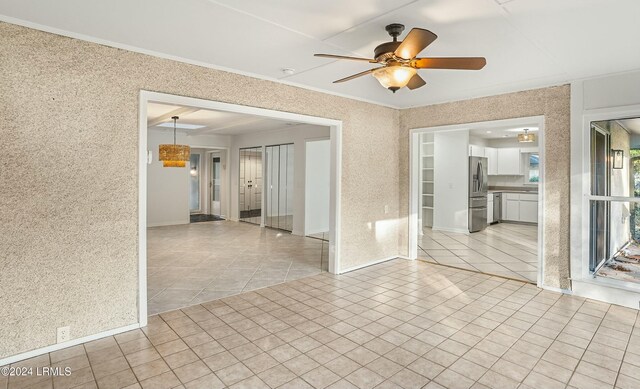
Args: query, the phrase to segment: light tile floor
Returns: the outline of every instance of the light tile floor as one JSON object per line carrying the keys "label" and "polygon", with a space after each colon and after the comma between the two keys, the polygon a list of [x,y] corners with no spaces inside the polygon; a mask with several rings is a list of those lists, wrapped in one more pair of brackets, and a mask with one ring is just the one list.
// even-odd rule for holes
{"label": "light tile floor", "polygon": [[395,260],[338,276],[325,273],[151,317],[148,327],[76,346],[21,362],[14,366],[51,366],[72,367],[70,377],[0,377],[0,388],[182,388],[356,388],[495,389],[586,388],[640,388],[640,319],[636,310],[541,290],[530,284],[418,261]]}
{"label": "light tile floor", "polygon": [[419,238],[418,258],[424,260],[455,267],[532,282],[537,282],[538,257],[537,226],[508,223],[499,223],[487,227],[485,230],[467,235],[463,234],[428,230],[423,231],[424,235]]}
{"label": "light tile floor", "polygon": [[320,240],[292,235],[287,232],[265,228],[246,223],[226,221],[215,221],[176,226],[148,228],[148,312],[153,314],[191,305],[316,274],[321,271],[321,262],[325,269],[328,265],[328,243]]}

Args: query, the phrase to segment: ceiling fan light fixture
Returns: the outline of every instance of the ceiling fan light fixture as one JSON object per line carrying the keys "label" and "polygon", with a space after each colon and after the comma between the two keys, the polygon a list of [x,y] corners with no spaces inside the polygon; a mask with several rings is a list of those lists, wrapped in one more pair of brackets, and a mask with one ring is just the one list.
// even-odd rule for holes
{"label": "ceiling fan light fixture", "polygon": [[534,133],[528,133],[529,130],[528,129],[524,129],[524,133],[518,134],[518,142],[523,143],[529,143],[534,142],[536,138]]}
{"label": "ceiling fan light fixture", "polygon": [[394,66],[388,66],[377,69],[373,72],[373,76],[379,81],[382,86],[394,92],[403,87],[407,86],[412,77],[417,74],[417,70],[415,68],[408,66],[396,65]]}

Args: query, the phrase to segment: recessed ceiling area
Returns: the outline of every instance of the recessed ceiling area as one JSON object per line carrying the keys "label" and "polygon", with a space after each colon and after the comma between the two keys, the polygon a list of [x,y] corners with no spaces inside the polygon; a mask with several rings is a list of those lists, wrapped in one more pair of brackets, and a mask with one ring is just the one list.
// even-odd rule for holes
{"label": "recessed ceiling area", "polygon": [[[635,37],[640,36],[640,0],[363,0],[348,2],[337,0],[137,0],[90,1],[64,0],[45,2],[37,0],[10,0],[0,2],[0,20],[11,22],[100,43],[210,67],[228,70],[399,108],[403,108],[490,95],[564,83],[576,79],[632,70],[640,67],[640,56]],[[426,28],[439,37],[420,56],[483,56],[488,63],[481,71],[421,70],[420,74],[428,84],[412,92],[404,88],[394,94],[380,86],[372,75],[341,84],[332,84],[335,80],[376,66],[365,62],[338,61],[314,57],[313,53],[330,53],[371,58],[375,45],[391,40],[383,28],[390,23],[401,23],[407,26],[401,40],[412,27]],[[286,68],[296,69],[292,72],[282,72]]]}
{"label": "recessed ceiling area", "polygon": [[192,107],[169,105],[160,103],[150,102],[147,108],[148,118],[147,122],[149,130],[159,130],[166,131],[173,128],[172,116],[178,116],[176,128],[191,135],[235,135],[266,131],[273,131],[297,126],[301,123],[266,118],[252,115],[203,109]]}
{"label": "recessed ceiling area", "polygon": [[485,139],[494,139],[517,138],[518,134],[524,133],[524,130],[527,129],[531,133],[537,134],[539,130],[538,125],[524,126],[515,127],[511,126],[507,127],[500,127],[489,129],[469,129],[469,135],[473,137]]}

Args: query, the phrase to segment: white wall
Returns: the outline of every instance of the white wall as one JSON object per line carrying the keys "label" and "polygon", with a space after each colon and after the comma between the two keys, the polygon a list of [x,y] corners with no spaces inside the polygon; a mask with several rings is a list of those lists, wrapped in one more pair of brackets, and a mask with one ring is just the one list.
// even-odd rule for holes
{"label": "white wall", "polygon": [[238,206],[238,171],[239,149],[246,147],[254,147],[290,143],[294,143],[294,174],[293,229],[292,233],[296,235],[304,235],[305,217],[305,151],[305,141],[310,139],[323,138],[329,137],[329,128],[315,125],[299,125],[287,127],[280,130],[256,132],[232,136],[230,149],[231,163],[230,169],[231,185],[231,206],[229,220],[237,220],[239,215]]}
{"label": "white wall", "polygon": [[433,230],[468,232],[468,202],[469,136],[468,130],[461,131],[439,132],[434,133],[434,213]]}
{"label": "white wall", "polygon": [[[147,225],[150,227],[168,225],[186,224],[190,223],[189,200],[189,164],[184,168],[162,168],[162,162],[158,161],[158,148],[160,144],[173,144],[173,130],[163,130],[150,129],[148,133],[148,148],[152,153],[152,163],[148,166],[147,179]],[[197,147],[228,147],[230,143],[230,136],[188,136],[183,132],[177,132],[177,143],[190,145],[197,152],[205,152]],[[206,171],[202,171],[201,180],[206,180]],[[201,187],[201,198],[207,195],[202,193],[202,184]],[[227,184],[223,182],[223,187]]]}
{"label": "white wall", "polygon": [[306,147],[305,178],[306,182],[305,191],[305,234],[311,234],[329,231],[330,179],[330,140],[306,141]]}
{"label": "white wall", "polygon": [[[149,227],[166,225],[183,224],[189,223],[189,168],[164,168],[158,158],[158,151],[159,145],[173,143],[173,134],[167,132],[149,131],[148,138],[148,147],[152,152],[152,163],[148,166],[147,177],[147,223]],[[186,136],[182,134],[177,134],[177,143],[182,143],[186,141]]]}

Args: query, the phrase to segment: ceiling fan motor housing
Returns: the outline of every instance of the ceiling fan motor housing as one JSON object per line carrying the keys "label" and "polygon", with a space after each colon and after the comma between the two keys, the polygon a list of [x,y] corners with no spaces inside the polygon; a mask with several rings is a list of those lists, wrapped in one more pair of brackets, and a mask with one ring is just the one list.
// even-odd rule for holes
{"label": "ceiling fan motor housing", "polygon": [[397,41],[398,36],[404,31],[404,24],[394,23],[386,26],[385,29],[393,39],[393,41],[384,43],[377,46],[374,50],[374,57],[376,61],[383,62],[393,58],[394,53],[397,48],[401,43]]}
{"label": "ceiling fan motor housing", "polygon": [[381,62],[385,62],[390,59],[393,59],[394,53],[396,49],[401,43],[397,41],[391,41],[393,42],[388,42],[381,44],[375,48],[374,53],[374,57],[377,61]]}

